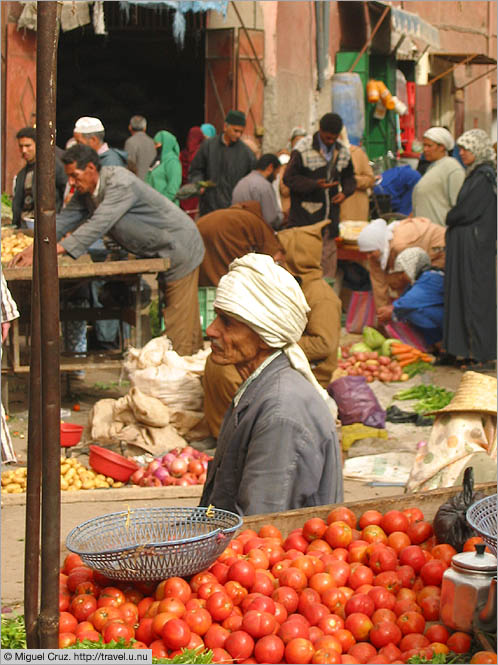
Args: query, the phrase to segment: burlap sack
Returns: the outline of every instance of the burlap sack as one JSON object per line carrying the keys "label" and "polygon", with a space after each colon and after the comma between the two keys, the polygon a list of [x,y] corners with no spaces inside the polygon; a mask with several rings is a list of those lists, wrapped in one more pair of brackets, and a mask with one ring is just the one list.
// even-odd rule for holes
{"label": "burlap sack", "polygon": [[128,393],[129,403],[131,409],[135,417],[136,421],[154,427],[165,427],[170,422],[170,412],[169,407],[155,397],[145,394],[136,387],[132,387]]}

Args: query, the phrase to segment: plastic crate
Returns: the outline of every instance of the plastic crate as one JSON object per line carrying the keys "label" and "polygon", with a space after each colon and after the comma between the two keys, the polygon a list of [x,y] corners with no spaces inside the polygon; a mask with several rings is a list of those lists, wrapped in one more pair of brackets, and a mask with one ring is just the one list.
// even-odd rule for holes
{"label": "plastic crate", "polygon": [[214,310],[214,303],[216,292],[216,287],[198,287],[198,297],[202,332],[204,336],[207,328],[216,317]]}

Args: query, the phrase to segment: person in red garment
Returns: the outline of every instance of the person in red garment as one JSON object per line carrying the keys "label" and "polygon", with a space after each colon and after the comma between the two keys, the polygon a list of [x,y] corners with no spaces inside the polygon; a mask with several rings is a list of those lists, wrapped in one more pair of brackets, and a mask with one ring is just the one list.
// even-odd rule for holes
{"label": "person in red garment", "polygon": [[[181,151],[179,156],[182,166],[182,186],[188,182],[188,174],[190,165],[196,154],[200,146],[206,137],[199,126],[194,126],[189,129],[186,141],[186,145]],[[194,220],[199,210],[199,197],[192,197],[180,201],[180,207]]]}

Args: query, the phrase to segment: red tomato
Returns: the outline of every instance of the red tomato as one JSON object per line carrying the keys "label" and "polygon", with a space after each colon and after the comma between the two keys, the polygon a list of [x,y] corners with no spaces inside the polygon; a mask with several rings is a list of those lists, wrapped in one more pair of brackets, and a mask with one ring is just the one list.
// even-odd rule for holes
{"label": "red tomato", "polygon": [[344,620],[338,615],[331,613],[321,617],[317,625],[323,632],[325,636],[334,634],[338,631],[344,629]]}
{"label": "red tomato", "polygon": [[195,608],[186,611],[183,617],[183,619],[189,627],[192,633],[202,636],[207,632],[212,623],[212,618],[208,610],[203,608]]}
{"label": "red tomato", "polygon": [[409,508],[402,511],[407,517],[410,523],[410,524],[416,521],[424,520],[424,516],[421,510],[417,508],[413,507],[415,508]]}
{"label": "red tomato", "polygon": [[[190,581],[190,586],[191,590],[195,593],[199,590],[200,586],[206,583],[211,582],[217,582],[217,580],[213,573],[206,571],[202,571],[192,577]],[[167,581],[167,579],[159,584],[156,590],[156,599],[162,599],[164,596],[164,587]],[[160,587],[162,587],[161,594],[161,598],[158,598],[157,594]]]}
{"label": "red tomato", "polygon": [[104,627],[102,633],[103,639],[105,643],[121,640],[122,638],[127,645],[135,636],[135,631],[133,627],[119,619],[114,619],[107,622]]}
{"label": "red tomato", "polygon": [[157,639],[150,643],[149,647],[152,651],[152,658],[166,658],[168,655],[168,651],[164,644],[162,639]]}
{"label": "red tomato", "polygon": [[94,596],[86,594],[81,594],[74,597],[71,603],[71,612],[79,622],[84,621],[97,609],[97,601]]}
{"label": "red tomato", "polygon": [[293,588],[286,586],[279,586],[272,594],[272,599],[277,602],[281,603],[285,608],[289,614],[295,612],[298,606],[299,601],[299,597],[297,593]]}
{"label": "red tomato", "polygon": [[324,604],[320,603],[313,603],[305,608],[304,613],[305,618],[309,621],[310,625],[314,626],[318,625],[319,621],[323,618],[330,614],[329,610]]}
{"label": "red tomato", "polygon": [[[484,541],[482,537],[478,536],[474,536],[466,540],[463,547],[463,551],[465,552],[469,551],[471,552],[475,551],[475,545],[478,544],[484,544]],[[488,550],[490,549],[486,548],[486,552],[490,551]]]}
{"label": "red tomato", "polygon": [[75,596],[82,594],[89,594],[98,597],[101,590],[94,582],[90,581],[86,581],[77,585],[74,591]]}
{"label": "red tomato", "polygon": [[410,589],[411,590],[416,580],[416,575],[414,570],[412,566],[408,565],[402,565],[397,568],[396,572],[401,582],[402,588]]}
{"label": "red tomato", "polygon": [[77,638],[75,634],[70,632],[59,632],[58,642],[59,648],[62,649],[72,646],[76,642]]}
{"label": "red tomato", "polygon": [[343,592],[339,589],[335,588],[327,589],[327,590],[321,594],[321,602],[328,607],[331,612],[344,616],[344,607],[347,600]]}
{"label": "red tomato", "polygon": [[281,585],[290,587],[294,589],[299,593],[307,586],[307,578],[305,574],[300,570],[293,566],[289,566],[291,567],[284,569],[279,577],[279,582]]}
{"label": "red tomato", "polygon": [[397,620],[397,624],[400,628],[404,636],[412,633],[423,633],[425,628],[425,620],[421,613],[414,611],[409,611],[400,615]]}
{"label": "red tomato", "polygon": [[234,663],[229,653],[225,649],[216,647],[212,649],[213,655],[213,662],[223,664]]}
{"label": "red tomato", "polygon": [[281,541],[283,540],[281,531],[275,526],[270,524],[266,524],[261,527],[257,535],[263,538],[270,537],[276,538]]}
{"label": "red tomato", "polygon": [[250,561],[241,559],[231,565],[228,572],[228,579],[236,581],[246,588],[250,588],[255,583],[256,577],[256,573],[254,565]]}
{"label": "red tomato", "polygon": [[374,578],[374,574],[372,570],[368,567],[364,565],[360,564],[354,564],[356,567],[351,566],[351,573],[350,573],[348,585],[354,590],[365,584],[373,584]]}
{"label": "red tomato", "polygon": [[[163,598],[173,597],[185,603],[190,599],[192,590],[188,583],[183,579],[179,577],[171,577],[165,581],[162,591]],[[161,600],[161,597],[156,593],[156,599]]]}
{"label": "red tomato", "polygon": [[376,648],[380,648],[386,646],[390,643],[398,645],[402,638],[402,634],[400,629],[394,622],[383,622],[374,625],[369,634],[369,640]]}
{"label": "red tomato", "polygon": [[164,612],[169,612],[181,619],[186,610],[184,603],[180,599],[173,597],[169,596],[164,598],[159,603],[157,611],[158,614]]}
{"label": "red tomato", "polygon": [[304,613],[304,609],[314,603],[317,603],[321,601],[320,594],[314,589],[307,587],[302,591],[299,595],[298,611],[302,614]]}
{"label": "red tomato", "polygon": [[230,615],[234,606],[227,594],[223,591],[217,591],[209,596],[206,603],[206,609],[215,621],[222,621]]}
{"label": "red tomato", "polygon": [[97,607],[110,607],[108,606],[118,607],[123,604],[126,600],[124,594],[121,590],[116,587],[110,586],[111,587],[106,587],[101,590],[97,603]]}
{"label": "red tomato", "polygon": [[92,615],[90,615],[89,619],[94,626],[97,631],[101,632],[106,623],[111,620],[116,619],[120,619],[120,613],[118,608],[111,606],[98,608]]}
{"label": "red tomato", "polygon": [[373,624],[369,616],[363,613],[352,613],[345,619],[345,628],[350,631],[357,641],[367,641],[369,633],[373,626]]}
{"label": "red tomato", "polygon": [[428,621],[438,621],[440,614],[440,596],[432,596],[423,599],[420,604],[424,618]]}
{"label": "red tomato", "polygon": [[153,618],[147,618],[143,617],[139,622],[135,635],[136,639],[143,642],[149,646],[155,639],[155,634],[152,627],[153,623]]}
{"label": "red tomato", "polygon": [[301,638],[309,639],[309,627],[305,624],[299,621],[288,619],[282,623],[278,629],[277,634],[284,644],[289,643],[292,639]]}
{"label": "red tomato", "polygon": [[425,637],[429,640],[430,643],[435,642],[446,644],[450,634],[448,630],[444,625],[440,624],[433,624],[427,629],[425,633]]}
{"label": "red tomato", "polygon": [[367,550],[370,544],[360,539],[352,542],[348,547],[348,562],[351,563],[357,562],[362,563],[366,563],[368,558],[367,555]]}
{"label": "red tomato", "polygon": [[296,549],[302,552],[306,552],[308,546],[308,542],[302,534],[298,533],[293,533],[288,536],[284,541],[283,546],[284,550]]}
{"label": "red tomato", "polygon": [[206,600],[212,595],[217,592],[221,592],[225,593],[225,587],[217,582],[212,581],[201,585],[198,590],[197,594],[199,598]]}
{"label": "red tomato", "polygon": [[374,656],[378,655],[374,646],[367,642],[360,642],[362,643],[355,644],[348,650],[348,654],[356,658],[359,663],[369,663]]}
{"label": "red tomato", "polygon": [[327,523],[320,518],[312,518],[304,522],[302,536],[309,542],[319,539],[321,539],[327,529]]}
{"label": "red tomato", "polygon": [[186,646],[190,640],[191,636],[191,632],[187,623],[183,620],[178,618],[174,618],[165,623],[161,632],[161,636],[165,644],[168,649],[180,649]]}
{"label": "red tomato", "polygon": [[379,511],[373,510],[369,510],[361,515],[359,522],[359,526],[362,530],[371,525],[380,526],[383,515]]}
{"label": "red tomato", "polygon": [[330,561],[331,562],[326,565],[325,570],[328,573],[333,577],[336,586],[344,586],[348,580],[350,572],[350,565],[344,561],[338,559]]}
{"label": "red tomato", "polygon": [[350,526],[351,529],[355,529],[357,520],[355,514],[349,509],[345,507],[339,507],[332,510],[327,517],[327,524],[331,524],[334,522],[340,521],[345,523]]}
{"label": "red tomato", "polygon": [[326,664],[337,664],[342,662],[341,654],[334,650],[330,649],[323,648],[315,651],[312,657],[311,663]]}
{"label": "red tomato", "polygon": [[457,631],[452,634],[448,639],[446,644],[450,650],[456,653],[466,653],[470,650],[471,642],[471,636],[463,632]]}
{"label": "red tomato", "polygon": [[447,567],[443,561],[437,559],[433,559],[424,564],[420,571],[420,575],[425,585],[432,585],[437,586],[441,585],[443,574]]}
{"label": "red tomato", "polygon": [[151,597],[144,597],[137,605],[138,613],[140,618],[144,617],[147,611],[151,605],[155,602],[153,598]]}
{"label": "red tomato", "polygon": [[275,602],[270,597],[264,596],[260,596],[251,601],[246,610],[256,610],[268,612],[275,615],[276,607]]}
{"label": "red tomato", "polygon": [[226,593],[234,605],[237,606],[241,604],[244,599],[248,596],[248,590],[239,583],[232,580],[224,583],[224,588]]}
{"label": "red tomato", "polygon": [[395,531],[389,534],[387,544],[394,549],[394,551],[398,554],[406,547],[410,546],[411,542],[408,536],[405,532],[399,531]]}
{"label": "red tomato", "polygon": [[81,566],[73,567],[69,573],[67,580],[67,587],[70,591],[74,592],[78,585],[84,582],[88,581],[92,581],[93,577],[93,571],[89,567],[84,565],[79,565]]}
{"label": "red tomato", "polygon": [[98,642],[101,638],[101,634],[94,629],[89,629],[81,632],[77,636],[78,641],[85,641],[87,640],[93,642]]}
{"label": "red tomato", "polygon": [[473,655],[470,661],[471,664],[490,664],[497,663],[497,654],[493,652],[489,651],[479,651]]}
{"label": "red tomato", "polygon": [[217,561],[211,566],[210,571],[216,578],[219,583],[223,585],[228,581],[228,572],[229,566],[221,562]]}
{"label": "red tomato", "polygon": [[447,544],[440,544],[435,546],[431,549],[431,553],[434,558],[443,561],[447,567],[451,564],[451,559],[457,552],[451,545]]}
{"label": "red tomato", "polygon": [[367,593],[373,601],[376,609],[385,608],[392,610],[396,602],[396,598],[393,594],[383,587],[379,586],[375,586]]}
{"label": "red tomato", "polygon": [[399,561],[401,565],[410,565],[418,575],[422,567],[426,562],[426,560],[422,549],[416,545],[411,545],[403,549],[399,554]]}
{"label": "red tomato", "polygon": [[425,541],[432,536],[433,530],[431,524],[422,520],[411,522],[407,530],[407,534],[409,537],[413,545],[417,545]]}
{"label": "red tomato", "polygon": [[371,618],[373,623],[380,623],[386,621],[395,623],[397,619],[397,615],[391,610],[386,608],[380,608],[375,611]]}
{"label": "red tomato", "polygon": [[252,638],[258,639],[266,635],[273,633],[278,628],[278,623],[273,615],[268,612],[254,610],[250,610],[243,616],[242,629],[251,635]]}
{"label": "red tomato", "polygon": [[286,663],[303,664],[310,663],[314,652],[313,644],[308,640],[304,638],[295,638],[286,644],[284,652]]}
{"label": "red tomato", "polygon": [[59,613],[59,633],[74,633],[78,624],[78,621],[74,615],[69,612],[64,611]]}
{"label": "red tomato", "polygon": [[400,659],[402,651],[394,644],[391,643],[379,649],[379,655],[384,657],[385,661],[389,663]]}
{"label": "red tomato", "polygon": [[243,661],[252,655],[254,647],[254,640],[245,630],[238,630],[233,632],[227,637],[224,647],[235,661],[238,662]]}
{"label": "red tomato", "polygon": [[361,535],[361,539],[369,543],[380,543],[387,544],[387,535],[380,526],[374,525],[369,525],[362,530]]}
{"label": "red tomato", "polygon": [[397,600],[393,609],[393,610],[398,617],[405,613],[411,611],[422,613],[422,610],[416,602],[412,600],[408,599],[401,600]]}
{"label": "red tomato", "polygon": [[387,547],[379,547],[370,555],[369,562],[370,568],[377,574],[386,571],[391,571],[396,569],[398,565],[398,558],[395,551]]}
{"label": "red tomato", "polygon": [[376,575],[373,582],[374,586],[381,586],[385,588],[389,591],[395,594],[400,590],[401,586],[401,582],[399,577],[395,571],[385,571]]}
{"label": "red tomato", "polygon": [[345,613],[347,617],[351,614],[359,612],[371,617],[376,608],[375,609],[375,604],[373,599],[367,594],[357,593],[350,598],[346,603],[345,608]]}
{"label": "red tomato", "polygon": [[408,517],[401,512],[397,510],[391,510],[384,514],[381,521],[380,525],[386,534],[390,534],[394,532],[406,532],[409,526],[409,522]]}
{"label": "red tomato", "polygon": [[222,648],[230,632],[219,624],[214,622],[209,628],[203,637],[206,648],[212,649],[217,648]]}
{"label": "red tomato", "polygon": [[424,648],[424,647],[428,646],[429,642],[428,638],[426,636],[419,633],[411,633],[404,636],[400,642],[399,646],[402,651],[406,651],[414,649]]}
{"label": "red tomato", "polygon": [[324,534],[325,541],[333,548],[346,548],[351,543],[353,538],[352,529],[346,522],[340,521],[336,521],[331,523],[330,523]]}
{"label": "red tomato", "polygon": [[67,611],[69,608],[71,600],[71,594],[68,592],[61,592],[63,591],[59,592],[59,612]]}
{"label": "red tomato", "polygon": [[341,645],[343,653],[344,652],[348,651],[351,646],[355,643],[355,638],[349,630],[341,628],[334,632],[333,636]]}
{"label": "red tomato", "polygon": [[83,566],[83,561],[79,555],[75,553],[70,553],[64,558],[63,571],[67,576],[74,568]]}

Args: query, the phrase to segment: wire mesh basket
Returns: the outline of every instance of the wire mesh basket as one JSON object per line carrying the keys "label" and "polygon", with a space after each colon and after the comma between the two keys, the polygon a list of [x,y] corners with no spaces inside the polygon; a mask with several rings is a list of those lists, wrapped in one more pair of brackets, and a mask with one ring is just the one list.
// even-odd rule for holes
{"label": "wire mesh basket", "polygon": [[80,555],[83,562],[112,579],[124,581],[154,581],[176,576],[185,577],[195,574],[208,567],[225,549],[242,523],[239,515],[212,507],[178,508],[159,507],[155,508],[138,508],[109,514],[86,521],[73,529],[68,535],[66,541],[67,549]]}
{"label": "wire mesh basket", "polygon": [[478,501],[469,507],[466,514],[467,521],[470,525],[484,540],[494,555],[497,555],[497,499],[498,495],[494,494]]}

